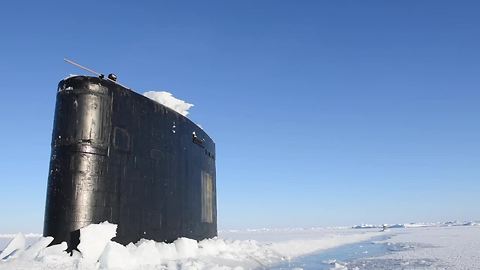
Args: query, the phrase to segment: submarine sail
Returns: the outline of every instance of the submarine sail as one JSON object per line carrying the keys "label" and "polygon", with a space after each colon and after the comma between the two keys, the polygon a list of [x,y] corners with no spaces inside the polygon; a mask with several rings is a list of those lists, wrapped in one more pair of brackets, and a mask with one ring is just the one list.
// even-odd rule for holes
{"label": "submarine sail", "polygon": [[117,235],[114,240],[124,245],[143,238],[159,241],[172,241],[181,236],[199,240],[217,236],[215,146],[213,140],[199,127],[187,118],[165,106],[111,81],[96,77],[84,76],[75,76],[61,81],[58,86],[52,140],[52,145],[43,235],[54,237],[54,244],[66,241],[71,249],[78,244],[79,230],[87,225],[107,221],[118,224]]}

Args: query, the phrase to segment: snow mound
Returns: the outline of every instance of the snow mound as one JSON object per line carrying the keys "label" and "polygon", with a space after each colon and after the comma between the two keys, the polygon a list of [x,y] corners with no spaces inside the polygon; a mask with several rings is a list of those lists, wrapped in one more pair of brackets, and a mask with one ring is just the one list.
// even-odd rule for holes
{"label": "snow mound", "polygon": [[144,96],[165,106],[183,115],[183,116],[187,116],[189,113],[189,109],[195,105],[186,102],[182,100],[175,98],[171,93],[164,91],[149,91],[142,94],[144,95]]}

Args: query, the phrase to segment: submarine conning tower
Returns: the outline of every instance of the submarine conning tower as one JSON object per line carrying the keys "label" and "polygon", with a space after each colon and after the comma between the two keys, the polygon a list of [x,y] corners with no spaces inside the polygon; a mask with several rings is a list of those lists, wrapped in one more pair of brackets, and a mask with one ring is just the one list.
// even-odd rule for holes
{"label": "submarine conning tower", "polygon": [[75,76],[60,81],[58,87],[52,138],[52,145],[43,235],[54,237],[54,244],[66,241],[71,249],[77,246],[79,239],[79,230],[87,225],[105,221],[118,224],[117,235],[113,240],[123,244],[137,241],[143,238],[170,242],[182,236],[199,240],[217,236],[215,145],[212,139],[199,127],[187,118],[173,110],[113,82],[102,78],[85,76]]}

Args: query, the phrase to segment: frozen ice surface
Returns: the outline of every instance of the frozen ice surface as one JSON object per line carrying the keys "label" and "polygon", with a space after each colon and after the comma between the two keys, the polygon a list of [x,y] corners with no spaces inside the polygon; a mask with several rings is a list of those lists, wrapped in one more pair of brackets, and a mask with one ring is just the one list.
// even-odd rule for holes
{"label": "frozen ice surface", "polygon": [[194,105],[186,102],[182,100],[175,98],[171,93],[164,91],[150,91],[143,93],[143,95],[167,107],[176,111],[186,117],[189,113],[189,109]]}
{"label": "frozen ice surface", "polygon": [[[254,231],[235,233],[230,232],[225,234],[223,238],[207,239],[199,242],[191,239],[180,238],[172,243],[160,243],[149,240],[144,240],[124,246],[111,240],[115,235],[116,225],[107,223],[89,225],[81,230],[79,251],[70,256],[65,252],[66,243],[44,248],[52,238],[41,238],[31,245],[32,251],[31,255],[0,262],[0,269],[125,269],[239,269],[252,269],[273,267],[278,264],[293,257],[349,243],[365,240],[375,236],[378,232],[355,231],[347,232],[336,232],[331,230],[275,231]],[[264,236],[262,241],[248,240],[249,236]]]}
{"label": "frozen ice surface", "polygon": [[395,268],[398,269],[480,269],[480,226],[453,226],[449,227],[435,227],[415,228],[397,231],[388,242],[391,246],[407,247],[397,252],[392,252],[378,258],[373,258],[370,263],[376,261],[377,265],[381,262],[388,266],[377,269],[393,269],[388,267],[389,264],[403,265],[404,268]]}
{"label": "frozen ice surface", "polygon": [[388,232],[379,232],[378,228],[361,230],[340,228],[278,229],[270,229],[231,231],[223,231],[218,238],[204,240],[199,242],[185,238],[181,238],[172,243],[162,243],[143,239],[136,243],[131,243],[125,246],[109,240],[115,235],[115,225],[107,223],[85,227],[81,241],[83,253],[75,252],[72,257],[64,251],[66,247],[65,243],[45,248],[52,239],[41,237],[27,248],[14,244],[19,252],[0,262],[0,270],[9,269],[176,269],[225,269],[300,269],[304,270],[337,269],[355,269],[359,270],[376,269],[480,269],[480,226],[451,226],[441,225],[426,227],[393,228]]}

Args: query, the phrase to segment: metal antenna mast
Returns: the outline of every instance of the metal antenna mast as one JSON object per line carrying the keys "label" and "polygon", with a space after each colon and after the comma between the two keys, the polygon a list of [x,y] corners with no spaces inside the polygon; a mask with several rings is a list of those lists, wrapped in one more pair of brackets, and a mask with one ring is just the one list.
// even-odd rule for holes
{"label": "metal antenna mast", "polygon": [[130,88],[119,83],[117,81],[110,78],[110,74],[109,76],[105,78],[104,74],[102,74],[91,69],[81,65],[69,59],[65,58],[63,60],[68,63],[73,65],[79,68],[89,72],[96,75],[97,76],[102,79],[105,79],[121,86],[130,90],[131,90]]}

